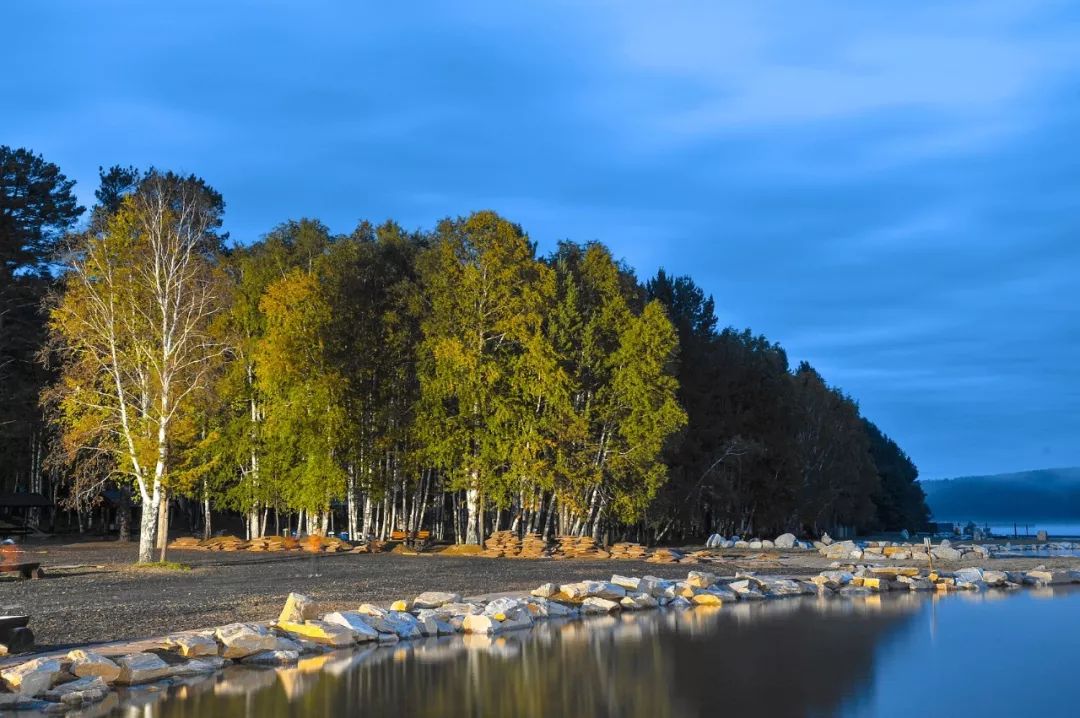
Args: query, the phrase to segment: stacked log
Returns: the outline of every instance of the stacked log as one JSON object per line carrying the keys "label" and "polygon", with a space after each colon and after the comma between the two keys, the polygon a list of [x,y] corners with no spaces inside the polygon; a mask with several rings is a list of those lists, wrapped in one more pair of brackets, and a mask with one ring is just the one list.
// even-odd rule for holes
{"label": "stacked log", "polygon": [[598,547],[594,538],[587,536],[583,537],[571,536],[561,536],[557,538],[558,545],[551,557],[556,558],[609,559],[612,555]]}
{"label": "stacked log", "polygon": [[490,557],[515,557],[519,555],[522,548],[522,544],[516,533],[511,531],[496,531],[484,542],[485,550],[478,555]]}
{"label": "stacked log", "polygon": [[640,544],[631,542],[621,542],[613,544],[610,548],[611,559],[644,560],[648,555],[648,550]]}
{"label": "stacked log", "polygon": [[521,547],[519,557],[524,558],[542,558],[547,555],[548,547],[547,543],[540,534],[533,532],[526,533],[521,543]]}

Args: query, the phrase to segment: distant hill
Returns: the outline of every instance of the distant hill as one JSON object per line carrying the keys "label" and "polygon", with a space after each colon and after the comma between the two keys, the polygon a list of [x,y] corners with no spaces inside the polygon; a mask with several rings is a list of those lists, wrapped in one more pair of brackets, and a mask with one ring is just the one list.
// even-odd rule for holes
{"label": "distant hill", "polygon": [[933,517],[939,520],[1011,521],[1024,520],[1080,520],[1080,467],[1073,467],[984,476],[973,476],[921,482]]}

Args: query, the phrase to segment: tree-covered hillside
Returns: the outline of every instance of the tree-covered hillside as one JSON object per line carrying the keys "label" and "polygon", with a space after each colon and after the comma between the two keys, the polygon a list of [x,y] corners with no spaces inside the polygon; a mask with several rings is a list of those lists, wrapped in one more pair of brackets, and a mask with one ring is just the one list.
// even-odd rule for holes
{"label": "tree-covered hillside", "polygon": [[1060,468],[985,476],[974,476],[922,482],[933,517],[944,520],[1008,521],[1027,520],[1080,520],[1080,468]]}

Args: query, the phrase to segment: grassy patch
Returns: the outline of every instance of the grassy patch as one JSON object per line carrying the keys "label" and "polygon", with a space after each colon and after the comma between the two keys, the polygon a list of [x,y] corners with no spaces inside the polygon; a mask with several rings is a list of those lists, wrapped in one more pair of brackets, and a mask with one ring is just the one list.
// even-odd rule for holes
{"label": "grassy patch", "polygon": [[171,561],[159,562],[141,562],[133,564],[133,568],[138,569],[173,571],[191,571],[192,567],[188,564]]}

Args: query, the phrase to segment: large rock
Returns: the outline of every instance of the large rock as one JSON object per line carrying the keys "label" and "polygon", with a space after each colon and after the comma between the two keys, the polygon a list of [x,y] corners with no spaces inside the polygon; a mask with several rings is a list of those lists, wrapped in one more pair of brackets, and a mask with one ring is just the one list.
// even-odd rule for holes
{"label": "large rock", "polygon": [[611,577],[611,583],[628,591],[636,591],[641,590],[641,579],[636,577],[629,577],[616,574]]}
{"label": "large rock", "polygon": [[774,542],[776,548],[785,549],[791,549],[795,547],[797,539],[792,533],[786,533],[777,537]]}
{"label": "large rock", "polygon": [[422,637],[423,633],[417,619],[407,612],[387,611],[382,616],[369,614],[365,621],[381,634],[392,634],[401,639],[413,639]]}
{"label": "large rock", "polygon": [[198,634],[182,634],[166,637],[166,646],[171,649],[186,657],[216,656],[218,652],[218,645],[212,633],[202,633]]}
{"label": "large rock", "polygon": [[560,592],[572,600],[582,600],[587,597],[594,597],[617,601],[626,595],[626,589],[612,583],[601,581],[583,581],[572,584],[567,584],[560,586]]}
{"label": "large rock", "polygon": [[499,621],[488,615],[481,614],[479,615],[471,615],[465,616],[462,625],[463,631],[468,634],[493,634],[499,630]]}
{"label": "large rock", "polygon": [[64,703],[68,705],[76,705],[87,702],[95,702],[104,698],[109,689],[104,680],[99,676],[86,676],[67,683],[60,684],[46,691],[44,696],[46,700]]}
{"label": "large rock", "polygon": [[380,633],[368,623],[363,615],[357,612],[346,611],[326,614],[323,618],[325,622],[343,627],[351,631],[355,641],[362,642],[377,641]]}
{"label": "large rock", "polygon": [[307,596],[296,593],[290,593],[278,619],[278,623],[302,623],[307,620],[313,619],[317,619],[319,614],[319,608],[315,601]]}
{"label": "large rock", "polygon": [[607,614],[620,610],[620,604],[613,600],[596,596],[590,596],[583,601],[581,605],[581,611],[585,614]]}
{"label": "large rock", "polygon": [[119,677],[120,669],[112,660],[92,651],[78,649],[70,651],[67,655],[67,660],[70,661],[69,672],[79,678],[88,677],[101,677],[107,685],[112,683]]}
{"label": "large rock", "polygon": [[698,571],[690,571],[686,580],[686,583],[695,588],[707,588],[713,585],[717,579],[716,575],[708,572]]}
{"label": "large rock", "polygon": [[38,658],[13,666],[7,667],[0,671],[0,679],[7,688],[11,691],[25,697],[31,697],[36,696],[48,690],[63,668],[58,660],[51,658]]}
{"label": "large rock", "polygon": [[648,593],[640,592],[636,592],[627,594],[629,595],[620,600],[620,604],[623,609],[634,610],[652,609],[658,606],[657,600]]}
{"label": "large rock", "polygon": [[722,605],[722,600],[720,596],[710,592],[702,592],[692,597],[691,602],[696,605],[713,606],[718,606]]}
{"label": "large rock", "polygon": [[289,665],[298,661],[300,655],[298,651],[286,650],[276,650],[272,651],[263,651],[246,657],[241,661],[245,664],[278,666],[281,665]]}
{"label": "large rock", "polygon": [[350,645],[354,642],[354,634],[350,628],[333,623],[317,620],[308,620],[303,623],[278,622],[278,628],[290,634],[291,636],[312,641],[318,644],[334,647],[344,647]]}
{"label": "large rock", "polygon": [[414,598],[413,605],[413,609],[437,608],[449,603],[456,603],[461,601],[460,594],[445,592],[424,592]]}
{"label": "large rock", "polygon": [[215,632],[215,638],[222,647],[220,655],[226,658],[242,658],[259,652],[278,649],[276,637],[271,634],[264,628],[256,624],[235,623],[217,628]]}
{"label": "large rock", "polygon": [[559,591],[559,587],[555,584],[549,582],[542,585],[530,592],[532,596],[543,598],[549,598],[555,595]]}
{"label": "large rock", "polygon": [[1050,585],[1058,585],[1072,583],[1073,579],[1071,572],[1064,570],[1052,570],[1037,569],[1026,572],[1025,577],[1025,583],[1032,583],[1043,586]]}
{"label": "large rock", "polygon": [[115,661],[121,670],[117,683],[128,685],[150,682],[167,677],[173,673],[173,669],[158,656],[152,653],[133,653],[117,657]]}
{"label": "large rock", "polygon": [[931,549],[931,553],[935,558],[946,561],[959,561],[962,557],[962,552],[947,545],[946,546],[943,540],[942,545],[936,546]]}
{"label": "large rock", "polygon": [[578,614],[577,608],[573,608],[552,600],[541,598],[531,598],[526,604],[526,609],[532,618],[558,618],[574,616]]}
{"label": "large rock", "polygon": [[203,675],[218,670],[224,666],[226,659],[215,656],[208,656],[196,659],[193,659],[178,665],[171,666],[171,675],[179,677],[199,675]]}

